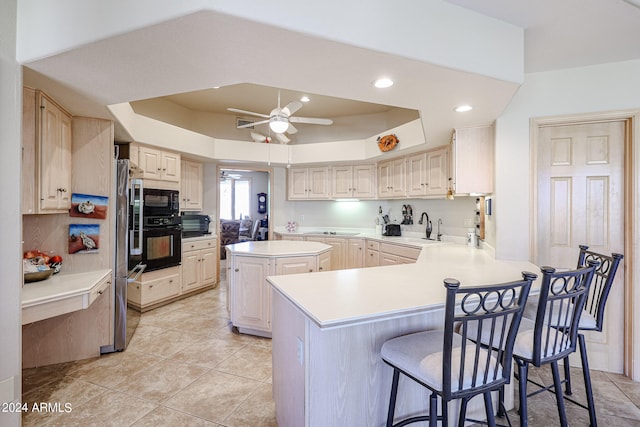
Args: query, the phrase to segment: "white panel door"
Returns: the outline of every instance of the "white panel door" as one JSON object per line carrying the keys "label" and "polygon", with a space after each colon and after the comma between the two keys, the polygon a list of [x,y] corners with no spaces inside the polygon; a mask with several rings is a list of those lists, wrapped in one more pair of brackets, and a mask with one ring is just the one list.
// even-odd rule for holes
{"label": "white panel door", "polygon": [[[567,268],[576,268],[580,244],[588,245],[591,250],[601,253],[624,252],[624,145],[625,125],[623,121],[544,127],[540,129],[537,150],[537,222],[538,226],[536,264]],[[586,333],[590,368],[620,373],[623,369],[624,315],[624,266],[622,265],[617,274],[606,308],[604,328],[602,333]]]}

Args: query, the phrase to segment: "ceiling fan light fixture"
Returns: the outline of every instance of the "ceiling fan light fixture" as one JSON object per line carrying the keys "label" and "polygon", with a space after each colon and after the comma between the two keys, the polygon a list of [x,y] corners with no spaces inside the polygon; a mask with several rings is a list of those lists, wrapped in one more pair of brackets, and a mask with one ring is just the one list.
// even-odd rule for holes
{"label": "ceiling fan light fixture", "polygon": [[306,103],[310,101],[310,98],[307,96],[305,95],[300,98],[300,100],[301,102]]}
{"label": "ceiling fan light fixture", "polygon": [[382,78],[376,79],[373,83],[373,85],[377,88],[386,88],[391,87],[394,83],[393,79],[388,78],[384,77],[386,78]]}
{"label": "ceiling fan light fixture", "polygon": [[272,131],[279,134],[284,132],[288,129],[289,125],[289,123],[287,119],[283,117],[277,116],[273,116],[269,122],[269,126]]}

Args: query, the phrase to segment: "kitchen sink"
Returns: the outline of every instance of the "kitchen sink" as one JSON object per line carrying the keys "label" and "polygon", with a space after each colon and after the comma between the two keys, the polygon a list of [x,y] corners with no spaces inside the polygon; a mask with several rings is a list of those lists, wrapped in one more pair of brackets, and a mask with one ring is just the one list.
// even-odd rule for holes
{"label": "kitchen sink", "polygon": [[310,232],[306,232],[302,234],[309,235],[327,235],[346,236],[354,236],[359,234],[361,233],[356,232],[352,232],[332,231],[314,231]]}

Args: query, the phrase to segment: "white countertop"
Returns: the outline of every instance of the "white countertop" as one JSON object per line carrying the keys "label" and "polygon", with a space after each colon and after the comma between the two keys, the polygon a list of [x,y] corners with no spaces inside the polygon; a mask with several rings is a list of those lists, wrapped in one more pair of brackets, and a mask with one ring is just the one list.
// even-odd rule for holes
{"label": "white countertop", "polygon": [[283,236],[317,237],[333,238],[362,239],[366,239],[403,245],[414,247],[421,248],[427,245],[450,243],[452,243],[447,241],[428,240],[416,235],[392,236],[385,236],[371,232],[353,232],[330,234],[325,234],[321,232],[316,233],[312,232],[283,232],[275,232]]}
{"label": "white countertop", "polygon": [[93,301],[91,294],[98,287],[104,287],[111,276],[112,269],[103,269],[87,272],[70,274],[60,273],[40,282],[25,283],[22,289],[23,324],[62,314],[81,309],[87,308]]}
{"label": "white countertop", "polygon": [[226,247],[233,254],[244,254],[261,257],[297,256],[308,255],[315,255],[323,253],[332,249],[332,246],[318,242],[276,240],[274,241],[250,241],[228,245]]}
{"label": "white countertop", "polygon": [[214,234],[210,234],[201,236],[193,237],[185,237],[181,238],[182,242],[192,242],[196,241],[212,239],[216,239],[218,237]]}
{"label": "white countertop", "polygon": [[324,272],[267,277],[269,282],[321,328],[337,327],[415,314],[426,310],[443,308],[446,294],[442,281],[446,278],[456,278],[463,285],[482,285],[520,280],[522,271],[529,271],[541,275],[538,267],[528,262],[494,260],[486,251],[464,245],[444,244],[425,244],[417,263]]}

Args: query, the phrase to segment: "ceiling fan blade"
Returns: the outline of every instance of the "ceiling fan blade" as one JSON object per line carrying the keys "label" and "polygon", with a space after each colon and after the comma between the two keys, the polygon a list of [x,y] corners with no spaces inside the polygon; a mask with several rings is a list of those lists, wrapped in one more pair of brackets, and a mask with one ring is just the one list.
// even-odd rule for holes
{"label": "ceiling fan blade", "polygon": [[290,122],[289,125],[286,131],[286,132],[290,134],[294,134],[298,132],[298,131]]}
{"label": "ceiling fan blade", "polygon": [[250,132],[250,134],[252,138],[255,142],[262,142],[266,141],[266,136],[256,132]]}
{"label": "ceiling fan blade", "polygon": [[325,125],[329,125],[333,124],[333,120],[324,118],[320,118],[298,117],[291,117],[288,119],[292,122],[301,123],[314,124]]}
{"label": "ceiling fan blade", "polygon": [[243,110],[232,108],[227,108],[228,111],[238,113],[251,115],[266,118],[270,117],[269,116],[264,114],[254,112]]}
{"label": "ceiling fan blade", "polygon": [[269,122],[269,119],[265,120],[263,120],[261,121],[248,123],[243,125],[237,126],[237,129],[249,128],[254,126],[264,124]]}
{"label": "ceiling fan blade", "polygon": [[282,113],[287,115],[288,116],[292,115],[302,107],[302,103],[301,103],[297,101],[292,101],[286,105],[282,110]]}
{"label": "ceiling fan blade", "polygon": [[280,143],[284,144],[288,144],[290,141],[290,140],[286,135],[282,134],[276,134],[276,137]]}

